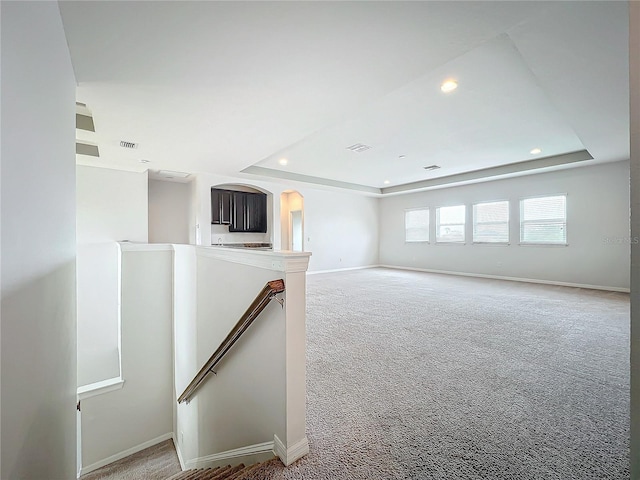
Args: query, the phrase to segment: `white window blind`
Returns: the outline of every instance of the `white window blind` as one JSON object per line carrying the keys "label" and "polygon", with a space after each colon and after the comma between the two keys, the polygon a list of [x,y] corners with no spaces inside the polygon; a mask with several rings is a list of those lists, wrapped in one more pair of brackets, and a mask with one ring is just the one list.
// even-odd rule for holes
{"label": "white window blind", "polygon": [[405,210],[405,242],[429,242],[429,208],[419,208],[417,209]]}
{"label": "white window blind", "polygon": [[520,239],[521,243],[547,244],[567,244],[566,225],[566,195],[557,195],[555,196],[542,197],[523,199],[520,202]]}
{"label": "white window blind", "polygon": [[465,242],[465,222],[466,210],[465,205],[457,205],[459,206],[442,207],[436,208],[436,242]]}
{"label": "white window blind", "polygon": [[509,201],[499,201],[497,202],[486,202],[473,205],[473,242],[484,243],[509,243]]}

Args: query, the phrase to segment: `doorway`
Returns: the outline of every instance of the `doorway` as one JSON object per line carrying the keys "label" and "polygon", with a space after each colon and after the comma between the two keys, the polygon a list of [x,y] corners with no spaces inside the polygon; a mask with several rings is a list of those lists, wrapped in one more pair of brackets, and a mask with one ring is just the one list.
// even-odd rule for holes
{"label": "doorway", "polygon": [[304,244],[303,221],[303,214],[302,210],[290,211],[290,250],[298,252],[304,251],[303,244]]}
{"label": "doorway", "polygon": [[281,249],[286,250],[301,252],[305,250],[304,233],[304,200],[302,195],[298,191],[289,190],[281,193]]}

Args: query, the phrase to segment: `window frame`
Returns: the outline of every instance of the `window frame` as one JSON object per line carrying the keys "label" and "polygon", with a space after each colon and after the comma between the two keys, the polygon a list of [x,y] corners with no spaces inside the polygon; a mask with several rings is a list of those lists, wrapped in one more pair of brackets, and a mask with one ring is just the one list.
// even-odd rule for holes
{"label": "window frame", "polygon": [[[568,199],[568,193],[557,193],[553,194],[546,194],[523,197],[519,198],[519,246],[537,246],[560,247],[564,247],[569,245],[567,209]],[[533,223],[550,224],[559,223],[556,219],[540,221],[540,220],[533,221],[529,220],[525,221],[524,218],[523,211],[524,201],[528,200],[544,198],[551,198],[553,197],[564,197],[564,217],[563,221],[564,235],[565,238],[564,242],[528,241],[523,240],[523,225],[526,223]]]}
{"label": "window frame", "polygon": [[[430,244],[431,232],[431,207],[412,207],[404,209],[404,238],[405,244],[418,244],[416,243]],[[407,240],[407,213],[414,211],[422,211],[427,210],[427,240]]]}
{"label": "window frame", "polygon": [[[507,199],[496,200],[480,201],[476,202],[471,205],[472,223],[472,244],[477,245],[486,245],[507,246],[511,244],[511,201]],[[484,204],[493,204],[496,203],[507,203],[507,218],[506,222],[483,222],[482,225],[501,224],[507,223],[507,241],[489,241],[475,240],[476,228],[477,223],[476,220],[476,206]]]}
{"label": "window frame", "polygon": [[[435,207],[435,215],[436,219],[435,226],[435,243],[438,244],[466,245],[466,241],[467,215],[468,213],[467,206],[464,202],[463,204],[446,205]],[[443,208],[450,208],[453,207],[464,207],[464,223],[460,224],[459,223],[453,224],[445,224],[448,225],[461,225],[463,226],[462,230],[463,236],[462,240],[457,241],[455,240],[439,240],[439,232],[441,224],[440,221],[440,210]]]}

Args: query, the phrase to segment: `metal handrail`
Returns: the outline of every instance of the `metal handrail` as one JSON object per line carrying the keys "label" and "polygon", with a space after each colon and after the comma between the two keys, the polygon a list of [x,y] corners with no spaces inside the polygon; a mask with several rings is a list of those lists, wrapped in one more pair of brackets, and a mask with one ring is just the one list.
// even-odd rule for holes
{"label": "metal handrail", "polygon": [[209,373],[215,373],[213,370],[257,317],[264,309],[271,300],[274,299],[276,294],[284,292],[285,288],[283,279],[268,281],[267,283],[224,340],[178,398],[177,403],[188,402],[195,392],[203,382]]}

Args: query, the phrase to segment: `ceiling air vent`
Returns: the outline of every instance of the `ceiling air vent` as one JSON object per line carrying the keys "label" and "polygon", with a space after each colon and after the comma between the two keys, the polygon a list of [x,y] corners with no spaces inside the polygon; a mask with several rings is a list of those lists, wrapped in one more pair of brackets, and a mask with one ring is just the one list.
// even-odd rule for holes
{"label": "ceiling air vent", "polygon": [[361,153],[368,150],[372,148],[373,147],[364,144],[358,143],[357,143],[347,147],[347,151],[348,150],[358,153]]}
{"label": "ceiling air vent", "polygon": [[157,172],[159,176],[171,179],[172,178],[186,178],[190,176],[190,173],[165,170],[161,170]]}
{"label": "ceiling air vent", "polygon": [[441,167],[437,165],[432,165],[423,167],[425,170],[429,171],[434,170],[442,168]]}
{"label": "ceiling air vent", "polygon": [[135,149],[138,147],[138,144],[136,143],[125,141],[121,141],[120,144],[120,146],[124,148]]}

